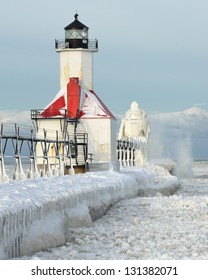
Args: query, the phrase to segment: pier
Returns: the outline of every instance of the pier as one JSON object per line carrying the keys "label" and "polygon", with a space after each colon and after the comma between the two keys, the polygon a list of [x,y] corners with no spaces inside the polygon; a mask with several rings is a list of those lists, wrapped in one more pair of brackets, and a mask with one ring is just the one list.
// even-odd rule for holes
{"label": "pier", "polygon": [[[13,159],[14,165],[14,171],[12,175],[13,179],[20,180],[26,178],[33,178],[56,175],[59,176],[69,173],[73,174],[75,167],[86,165],[88,154],[88,137],[87,133],[83,133],[69,134],[66,130],[61,136],[59,131],[45,130],[44,128],[42,133],[43,137],[37,137],[35,127],[21,126],[14,124],[8,124],[2,123],[0,126],[0,182],[4,182],[8,181],[9,177],[6,171],[6,164],[9,159]],[[22,163],[23,159],[28,161],[28,171],[23,171]],[[37,157],[36,150],[38,144],[42,152]],[[78,153],[81,149],[81,153]]]}

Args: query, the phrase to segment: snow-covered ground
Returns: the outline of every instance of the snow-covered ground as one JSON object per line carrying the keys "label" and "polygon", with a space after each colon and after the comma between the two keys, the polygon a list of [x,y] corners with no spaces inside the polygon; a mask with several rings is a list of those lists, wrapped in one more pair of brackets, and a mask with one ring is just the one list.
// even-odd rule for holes
{"label": "snow-covered ground", "polygon": [[[22,252],[36,251],[34,255],[23,254],[22,259],[83,259],[201,259],[208,259],[208,162],[194,162],[193,169],[193,177],[180,180],[181,187],[173,194],[178,182],[177,178],[171,175],[165,170],[156,165],[151,164],[143,168],[125,168],[120,172],[108,171],[61,177],[32,179],[19,182],[11,181],[9,183],[0,185],[0,202],[1,242],[4,236],[3,243],[5,249],[10,247],[17,251],[16,246],[20,243]],[[101,218],[92,222],[93,215],[101,216],[108,208],[108,212]],[[65,245],[54,248],[58,243]],[[90,214],[89,210],[93,206],[94,210]],[[22,210],[25,216],[20,216]],[[46,247],[43,251],[40,246]]]}
{"label": "snow-covered ground", "polygon": [[175,176],[171,176],[169,172],[160,166],[150,164],[142,168],[124,168],[119,172],[113,171],[92,172],[71,176],[29,179],[18,181],[10,180],[8,183],[0,184],[0,258],[11,258],[34,253],[41,250],[45,250],[51,247],[56,247],[67,243],[71,238],[71,227],[89,226],[93,220],[99,218],[113,205],[121,200],[135,197],[138,195],[145,195],[149,194],[154,195],[159,191],[168,195],[173,193],[178,186],[179,182]]}
{"label": "snow-covered ground", "polygon": [[[22,257],[22,259],[117,259],[208,259],[208,166],[207,162],[195,162],[193,168],[194,178],[182,179],[180,188],[173,196],[163,196],[160,192],[156,192],[154,196],[138,197],[121,201],[112,206],[110,210],[101,218],[84,226],[76,228],[72,227],[68,229],[68,240],[63,247],[55,248],[51,248],[44,252],[39,252],[30,257]],[[161,174],[158,184],[165,184]]]}

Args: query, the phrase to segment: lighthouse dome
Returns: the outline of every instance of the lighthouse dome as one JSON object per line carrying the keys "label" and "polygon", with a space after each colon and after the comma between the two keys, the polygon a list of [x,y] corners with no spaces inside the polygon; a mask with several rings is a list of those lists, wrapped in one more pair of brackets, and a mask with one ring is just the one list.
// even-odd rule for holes
{"label": "lighthouse dome", "polygon": [[77,12],[74,16],[75,20],[64,28],[65,30],[78,29],[86,29],[88,30],[89,28],[78,20],[78,15]]}
{"label": "lighthouse dome", "polygon": [[78,20],[78,15],[77,12],[74,16],[74,21],[65,27],[65,43],[67,43],[69,44],[69,48],[88,48],[88,30],[89,28]]}

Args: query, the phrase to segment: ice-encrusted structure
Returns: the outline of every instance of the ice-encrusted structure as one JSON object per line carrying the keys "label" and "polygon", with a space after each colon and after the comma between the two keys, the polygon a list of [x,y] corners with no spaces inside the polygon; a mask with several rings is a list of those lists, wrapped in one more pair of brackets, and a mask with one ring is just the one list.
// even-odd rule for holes
{"label": "ice-encrusted structure", "polygon": [[[6,173],[4,161],[4,157],[2,156],[0,156],[0,182],[8,182],[9,179]],[[0,148],[1,150],[1,146]]]}
{"label": "ice-encrusted structure", "polygon": [[142,165],[146,163],[148,159],[148,141],[149,137],[150,129],[146,114],[142,109],[140,109],[137,102],[133,101],[130,108],[126,113],[124,118],[121,123],[118,136],[118,158],[121,166],[137,166]]}
{"label": "ice-encrusted structure", "polygon": [[134,197],[138,195],[153,195],[157,192],[162,192],[168,195],[172,194],[179,184],[177,178],[171,175],[168,171],[161,167],[153,165],[143,168],[125,168],[120,172],[111,171],[95,172],[71,176],[32,179],[20,181],[11,181],[7,184],[0,184],[0,259],[5,259],[12,258],[24,255],[29,255],[40,250],[45,250],[49,248],[65,244],[70,237],[70,228],[89,224],[94,220],[102,216],[111,205],[123,199]]}

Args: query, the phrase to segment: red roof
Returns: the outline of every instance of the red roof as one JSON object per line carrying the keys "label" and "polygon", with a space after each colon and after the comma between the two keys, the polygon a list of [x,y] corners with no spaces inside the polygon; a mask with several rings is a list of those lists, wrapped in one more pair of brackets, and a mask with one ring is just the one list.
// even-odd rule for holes
{"label": "red roof", "polygon": [[78,78],[71,78],[65,90],[61,90],[51,102],[46,107],[41,114],[44,118],[46,115],[48,119],[57,116],[65,116],[63,113],[64,109],[68,111],[66,115],[69,118],[83,118],[81,119],[88,118],[106,118],[115,119],[114,115],[111,112],[94,91],[90,91],[84,88],[80,87],[78,82]]}

